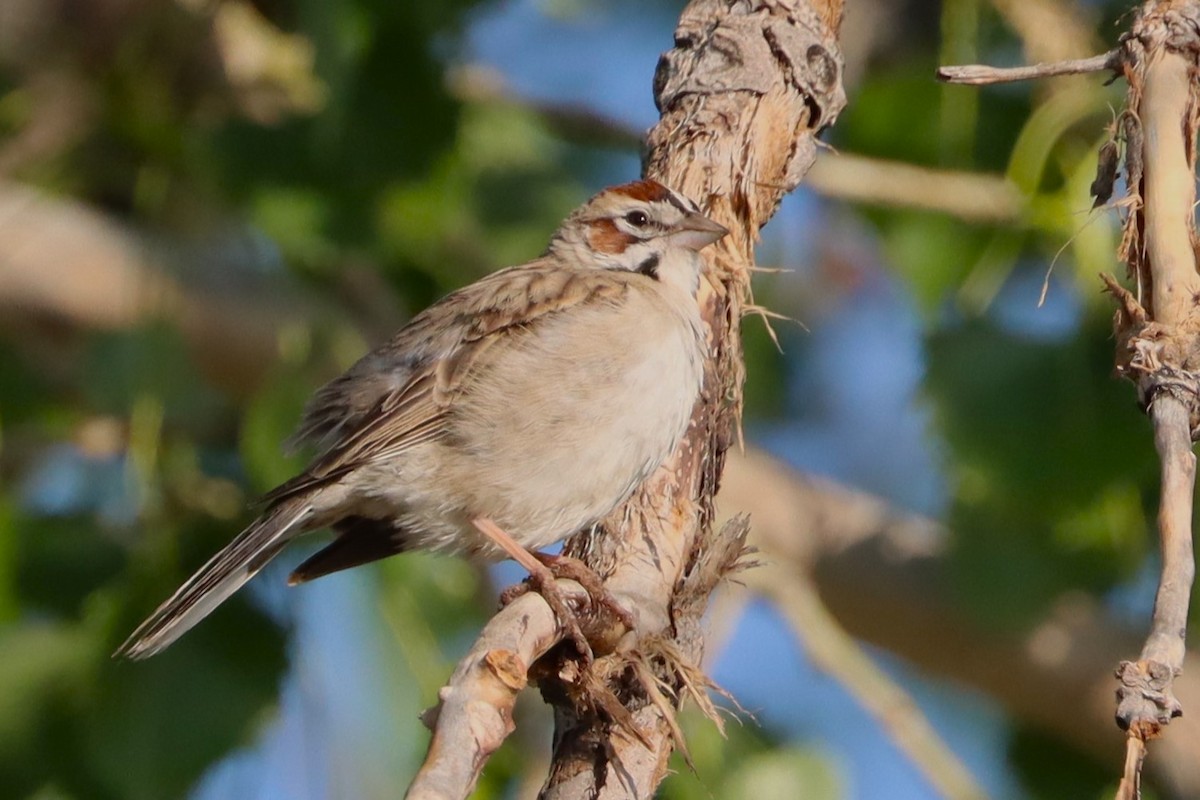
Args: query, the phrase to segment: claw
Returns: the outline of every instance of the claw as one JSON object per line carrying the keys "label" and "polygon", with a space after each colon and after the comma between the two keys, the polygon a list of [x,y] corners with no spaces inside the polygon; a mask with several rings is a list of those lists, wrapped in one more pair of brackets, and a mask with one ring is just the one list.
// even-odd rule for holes
{"label": "claw", "polygon": [[594,657],[577,615],[571,608],[566,596],[556,583],[558,577],[576,581],[585,591],[594,605],[609,610],[628,630],[636,627],[636,619],[604,586],[599,576],[582,562],[575,558],[531,552],[520,545],[490,519],[480,518],[472,521],[477,529],[529,571],[530,575],[527,581],[507,589],[501,594],[501,604],[506,605],[531,589],[537,591],[547,602],[564,632],[572,641],[585,663],[590,664]]}

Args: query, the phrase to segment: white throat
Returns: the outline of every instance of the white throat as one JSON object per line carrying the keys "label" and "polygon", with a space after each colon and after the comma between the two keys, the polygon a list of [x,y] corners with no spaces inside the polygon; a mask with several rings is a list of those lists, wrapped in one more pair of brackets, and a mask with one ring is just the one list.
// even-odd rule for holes
{"label": "white throat", "polygon": [[685,293],[691,297],[695,296],[699,286],[699,277],[704,265],[701,255],[691,249],[672,247],[665,250],[660,256],[656,271],[656,278],[663,283]]}

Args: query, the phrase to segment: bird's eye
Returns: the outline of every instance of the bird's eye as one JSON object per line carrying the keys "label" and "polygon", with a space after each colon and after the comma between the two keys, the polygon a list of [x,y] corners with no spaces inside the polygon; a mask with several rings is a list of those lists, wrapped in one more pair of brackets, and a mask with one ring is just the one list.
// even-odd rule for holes
{"label": "bird's eye", "polygon": [[645,212],[634,210],[625,215],[625,220],[630,224],[636,227],[641,228],[649,224],[649,217]]}

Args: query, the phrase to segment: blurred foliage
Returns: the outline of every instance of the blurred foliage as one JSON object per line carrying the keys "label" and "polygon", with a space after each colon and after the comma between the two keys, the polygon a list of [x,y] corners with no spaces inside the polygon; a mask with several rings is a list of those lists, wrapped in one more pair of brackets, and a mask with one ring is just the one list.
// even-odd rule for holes
{"label": "blurred foliage", "polygon": [[[274,718],[286,662],[280,612],[241,595],[169,651],[146,664],[113,663],[108,653],[142,617],[248,520],[250,499],[292,473],[299,462],[278,450],[312,387],[359,355],[363,343],[456,285],[539,252],[556,221],[596,183],[608,156],[554,136],[537,114],[514,103],[460,100],[444,77],[478,0],[220,0],[93,0],[83,3],[5,0],[0,31],[0,175],[82,202],[132,229],[176,244],[251,239],[255,256],[233,265],[205,260],[186,279],[237,291],[248,272],[330,299],[336,319],[279,334],[278,360],[237,396],[220,387],[182,335],[187,319],[163,319],[120,330],[81,331],[54,317],[3,321],[0,344],[0,797],[158,798],[183,796],[224,754],[249,746]],[[980,623],[1019,630],[1066,591],[1106,592],[1143,567],[1156,494],[1151,441],[1128,388],[1112,380],[1107,299],[1098,296],[1095,273],[1112,269],[1116,236],[1111,217],[1088,210],[1094,156],[1120,91],[1089,80],[1068,90],[943,87],[929,80],[938,57],[991,61],[1017,60],[1022,45],[986,2],[959,0],[943,3],[940,33],[929,27],[933,5],[912,0],[894,30],[875,30],[848,108],[829,137],[840,149],[922,165],[1005,174],[1025,198],[1024,217],[1014,225],[970,225],[947,214],[878,208],[845,209],[919,310],[928,359],[922,401],[931,411],[951,489],[947,500],[955,591]],[[372,697],[389,723],[378,752],[350,754],[411,772],[425,746],[416,721],[493,601],[483,581],[467,564],[412,555],[366,570],[376,600],[372,660],[389,670]],[[661,795],[670,800],[782,796],[780,786],[804,786],[808,797],[837,797],[846,791],[823,753],[790,745],[750,723],[731,725],[728,741],[693,713],[684,719],[697,773],[678,762]],[[1078,319],[1050,337],[1002,324],[1003,291],[1031,265],[1055,263],[1055,290],[1078,299]],[[1020,731],[1012,752],[1032,797],[1097,796],[1104,783],[1090,763],[1055,753]],[[785,362],[757,320],[745,321],[752,417],[786,415]],[[875,265],[855,264],[850,272],[814,274],[808,297],[788,297],[784,281],[766,281],[757,301],[782,312],[847,303]],[[507,797],[538,756],[513,743],[494,759],[479,788],[479,797]],[[555,0],[542,10],[565,18],[594,6],[591,0]],[[1087,3],[1110,30],[1127,3]],[[394,794],[394,785],[379,777],[379,797]]]}
{"label": "blurred foliage", "polygon": [[[1064,797],[1104,799],[1113,797],[1115,792],[1114,779],[1104,765],[1082,756],[1051,737],[1037,731],[1021,730],[1014,737],[1010,750],[1012,760],[1024,778],[1031,800],[1057,800]],[[1142,793],[1144,800],[1154,800],[1153,790]]]}
{"label": "blurred foliage", "polygon": [[659,795],[664,800],[710,800],[714,798],[766,798],[801,796],[815,800],[834,800],[845,795],[845,790],[826,756],[817,750],[793,745],[782,747],[752,719],[745,718],[745,712],[738,712],[737,718],[725,720],[724,736],[713,723],[693,708],[681,716],[681,725],[687,741],[692,766],[688,765],[680,754],[673,755],[674,772],[662,782]]}
{"label": "blurred foliage", "polygon": [[980,320],[946,329],[929,339],[928,391],[935,400],[938,424],[953,452],[956,488],[950,515],[960,593],[971,609],[994,622],[1017,626],[1035,621],[1053,599],[1067,589],[1103,590],[1136,570],[1150,541],[1142,492],[1153,487],[1157,464],[1145,420],[1133,410],[1129,390],[1110,377],[1109,319],[1097,313],[1078,335],[1063,341],[1037,341]]}

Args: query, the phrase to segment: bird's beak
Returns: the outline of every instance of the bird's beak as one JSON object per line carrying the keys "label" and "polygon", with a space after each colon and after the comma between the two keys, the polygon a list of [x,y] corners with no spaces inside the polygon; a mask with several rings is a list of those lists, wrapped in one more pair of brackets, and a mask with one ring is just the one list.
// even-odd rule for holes
{"label": "bird's beak", "polygon": [[669,235],[674,244],[697,251],[717,241],[729,233],[728,229],[697,212],[690,212],[681,220],[676,231]]}

